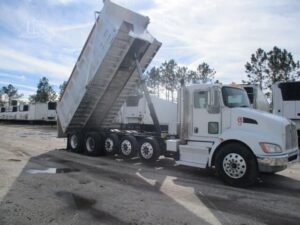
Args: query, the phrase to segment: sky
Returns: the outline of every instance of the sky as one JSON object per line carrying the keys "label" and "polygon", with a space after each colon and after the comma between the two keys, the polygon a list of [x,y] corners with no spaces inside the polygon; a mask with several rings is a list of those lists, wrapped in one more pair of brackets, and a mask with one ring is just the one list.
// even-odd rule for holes
{"label": "sky", "polygon": [[[294,60],[300,60],[300,31],[299,27],[300,15],[300,0],[294,0],[158,0],[112,0],[116,3],[149,17],[150,21],[149,32],[162,43],[162,47],[150,66],[157,66],[166,60],[173,59],[179,64],[194,69],[202,62],[208,63],[216,72],[216,79],[224,83],[239,82],[246,77],[244,65],[249,60],[251,55],[259,48],[269,51],[275,46],[286,49],[294,54]],[[46,76],[57,92],[61,83],[68,79],[95,20],[95,11],[100,11],[103,5],[103,0],[0,0],[0,87],[12,84],[23,94],[25,99],[30,95],[35,93],[37,84],[41,77]]]}

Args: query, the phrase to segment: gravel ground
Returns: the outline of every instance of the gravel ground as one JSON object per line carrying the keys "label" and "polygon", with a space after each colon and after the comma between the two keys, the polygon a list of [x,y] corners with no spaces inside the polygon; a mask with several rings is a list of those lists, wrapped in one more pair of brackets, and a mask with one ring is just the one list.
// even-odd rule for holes
{"label": "gravel ground", "polygon": [[130,160],[124,160],[118,157],[90,157],[71,153],[65,150],[66,139],[56,139],[56,129],[50,126],[30,125],[0,124],[0,224],[28,224],[32,225],[55,224],[81,224],[173,224],[270,224],[274,225],[293,224],[299,224],[300,218],[300,164],[297,164],[282,172],[274,175],[262,175],[259,183],[247,189],[241,189],[230,187],[225,185],[209,171],[181,166],[176,166],[173,160],[164,158],[153,166],[143,165],[138,158]]}

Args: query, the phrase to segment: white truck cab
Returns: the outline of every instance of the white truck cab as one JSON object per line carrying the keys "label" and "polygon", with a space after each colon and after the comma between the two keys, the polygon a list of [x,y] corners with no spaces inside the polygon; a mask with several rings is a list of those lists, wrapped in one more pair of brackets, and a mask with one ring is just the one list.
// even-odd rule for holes
{"label": "white truck cab", "polygon": [[194,85],[186,87],[182,87],[179,95],[178,120],[180,129],[179,134],[180,139],[174,140],[167,140],[167,151],[177,152],[177,163],[179,164],[204,168],[215,167],[217,172],[224,181],[232,185],[242,186],[256,182],[257,172],[267,172],[272,173],[277,172],[286,168],[291,164],[298,161],[299,157],[296,128],[295,124],[288,119],[250,108],[249,100],[244,89],[232,86],[223,86],[219,84],[212,85]]}

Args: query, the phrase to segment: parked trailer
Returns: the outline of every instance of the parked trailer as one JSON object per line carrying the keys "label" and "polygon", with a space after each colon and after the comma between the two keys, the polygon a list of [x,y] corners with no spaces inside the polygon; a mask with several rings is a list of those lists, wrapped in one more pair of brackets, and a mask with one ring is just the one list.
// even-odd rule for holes
{"label": "parked trailer", "polygon": [[[145,162],[155,162],[161,155],[174,157],[177,164],[186,165],[201,168],[214,168],[225,183],[236,186],[244,186],[252,184],[256,181],[259,172],[268,172],[272,173],[283,170],[293,163],[298,162],[299,156],[295,125],[287,119],[252,109],[244,89],[219,84],[183,86],[178,93],[178,128],[176,137],[161,132],[158,117],[144,82],[143,72],[161,45],[146,30],[149,19],[119,6],[109,1],[105,1],[104,7],[99,16],[76,64],[61,100],[58,105],[58,137],[68,137],[68,146],[72,152],[84,152],[89,155],[120,154],[128,159],[137,155]],[[122,105],[139,82],[144,92],[155,128],[155,132],[113,129],[112,121]]]}
{"label": "parked trailer", "polygon": [[[128,96],[125,102],[121,108],[117,116],[114,121],[114,123],[118,124],[122,130],[141,130],[151,132],[155,132],[155,127],[152,120],[147,102],[145,95],[141,94],[137,95]],[[161,98],[155,96],[151,96],[151,100],[155,109],[159,122],[162,131],[166,132],[170,135],[175,135],[177,130],[177,104]]]}
{"label": "parked trailer", "polygon": [[299,143],[300,141],[300,81],[296,82],[278,82],[273,85],[272,86],[272,94],[273,110],[273,114],[285,117],[295,122],[297,128],[298,138]]}
{"label": "parked trailer", "polygon": [[258,85],[249,84],[242,84],[241,87],[245,89],[249,98],[250,103],[253,108],[267,112],[271,112],[271,108],[269,103],[265,95],[261,89]]}
{"label": "parked trailer", "polygon": [[264,111],[273,113],[273,114],[287,118],[294,122],[296,126],[298,137],[298,143],[300,148],[300,96],[299,92],[300,88],[300,82],[276,82],[272,87],[272,98],[273,110],[271,110],[270,104],[267,100],[261,89],[256,85],[241,85],[246,91],[248,95],[250,101],[253,108]]}
{"label": "parked trailer", "polygon": [[56,114],[56,107],[57,103],[55,102],[49,102],[47,103],[23,104],[13,106],[1,107],[0,118],[0,120],[7,121],[7,120],[14,121],[37,121],[52,122],[56,122],[57,117]]}

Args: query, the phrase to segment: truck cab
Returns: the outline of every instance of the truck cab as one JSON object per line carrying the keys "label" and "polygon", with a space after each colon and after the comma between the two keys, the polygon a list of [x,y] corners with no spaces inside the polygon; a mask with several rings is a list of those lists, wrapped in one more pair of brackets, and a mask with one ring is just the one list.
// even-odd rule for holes
{"label": "truck cab", "polygon": [[221,178],[227,183],[239,186],[254,183],[259,172],[267,172],[272,173],[280,171],[286,168],[291,164],[298,161],[299,157],[296,128],[295,124],[289,120],[269,113],[256,110],[250,107],[249,99],[245,90],[238,87],[215,84],[213,85],[194,85],[181,88],[178,103],[178,116],[179,130],[178,135],[181,139],[167,140],[167,151],[175,152],[177,156],[176,160],[178,164],[204,168],[214,167]]}

